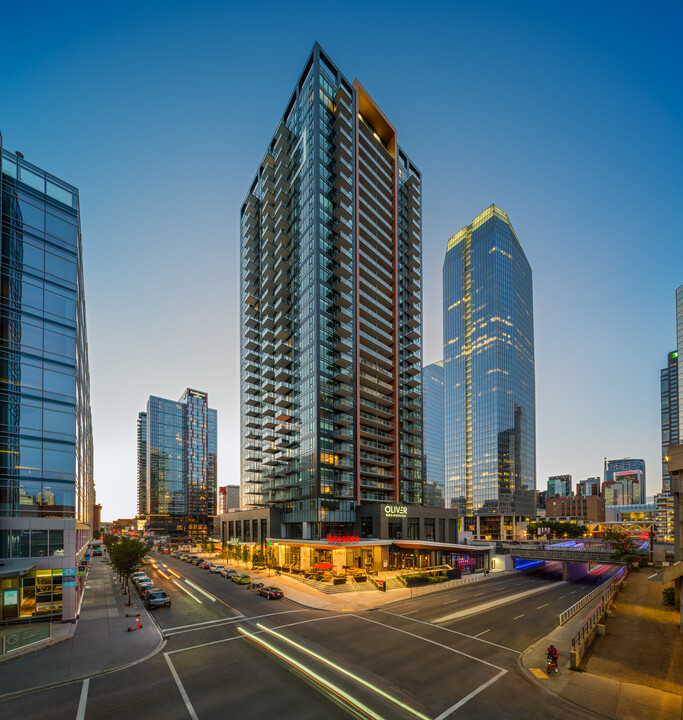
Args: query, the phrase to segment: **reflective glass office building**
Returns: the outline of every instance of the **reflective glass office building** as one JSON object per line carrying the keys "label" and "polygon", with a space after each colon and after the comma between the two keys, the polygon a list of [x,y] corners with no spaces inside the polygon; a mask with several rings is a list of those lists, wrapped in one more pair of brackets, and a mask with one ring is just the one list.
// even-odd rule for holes
{"label": "reflective glass office building", "polygon": [[535,512],[535,409],[532,274],[528,261],[506,214],[493,204],[449,240],[443,269],[446,507],[457,507],[467,527],[491,537],[511,534],[516,518],[533,516]]}
{"label": "reflective glass office building", "polygon": [[443,361],[438,361],[423,368],[422,374],[424,435],[423,439],[424,453],[423,471],[424,489],[424,505],[434,507],[444,507],[445,475],[444,452],[444,366]]}
{"label": "reflective glass office building", "polygon": [[149,396],[146,412],[139,413],[137,430],[138,464],[138,499],[145,502],[144,513],[139,514],[146,520],[146,529],[173,536],[206,537],[210,523],[209,518],[216,514],[217,472],[217,411],[208,407],[208,394],[188,388],[178,402],[154,396]]}
{"label": "reflective glass office building", "polygon": [[669,447],[680,444],[678,392],[678,351],[668,352],[667,366],[661,370],[660,377],[661,401],[661,429],[662,451],[662,492],[668,492],[671,488],[671,482],[666,459]]}
{"label": "reflective glass office building", "polygon": [[314,538],[352,533],[359,503],[422,504],[421,293],[421,175],[397,142],[397,131],[358,81],[349,82],[316,44],[302,72],[241,208],[241,474],[243,507],[271,504],[281,510],[282,527],[288,537]]}
{"label": "reflective glass office building", "polygon": [[84,579],[76,570],[90,539],[94,500],[92,435],[89,390],[89,375],[78,189],[26,162],[23,156],[2,151],[0,138],[2,229],[1,288],[0,417],[0,620],[19,621],[41,616],[73,620]]}

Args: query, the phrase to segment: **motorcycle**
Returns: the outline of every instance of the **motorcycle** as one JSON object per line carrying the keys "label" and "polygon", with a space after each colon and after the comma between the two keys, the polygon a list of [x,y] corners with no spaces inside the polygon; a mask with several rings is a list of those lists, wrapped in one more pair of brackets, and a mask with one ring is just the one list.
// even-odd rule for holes
{"label": "motorcycle", "polygon": [[558,662],[558,657],[548,655],[546,661],[546,671],[549,676],[552,672],[559,673]]}

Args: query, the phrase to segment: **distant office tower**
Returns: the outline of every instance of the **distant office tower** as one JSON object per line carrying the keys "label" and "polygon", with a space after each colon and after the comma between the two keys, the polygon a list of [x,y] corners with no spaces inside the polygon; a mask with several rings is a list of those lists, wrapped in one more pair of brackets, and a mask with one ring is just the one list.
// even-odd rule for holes
{"label": "distant office tower", "polygon": [[138,490],[137,495],[137,513],[139,518],[143,519],[147,513],[147,413],[145,412],[138,413],[137,432],[137,486]]}
{"label": "distant office tower", "polygon": [[576,491],[576,496],[601,496],[601,482],[599,477],[591,477],[577,482]]}
{"label": "distant office tower", "polygon": [[444,378],[443,361],[438,361],[423,368],[422,375],[424,437],[423,435],[424,455],[423,475],[424,485],[424,505],[435,507],[444,507],[445,472],[444,457]]}
{"label": "distant office tower", "polygon": [[22,155],[3,151],[0,135],[0,197],[2,212],[1,296],[0,403],[0,571],[3,589],[0,593],[0,620],[21,622],[38,616],[73,621],[83,588],[76,580],[77,568],[91,539],[94,503],[93,455],[79,197],[79,190],[25,161]]}
{"label": "distant office tower", "polygon": [[492,537],[498,533],[497,527],[521,517],[533,517],[535,510],[535,414],[532,273],[522,248],[506,214],[493,204],[449,240],[443,269],[446,493],[447,506],[455,507],[467,518],[494,516],[489,523]]}
{"label": "distant office tower", "polygon": [[678,445],[680,441],[679,424],[678,389],[678,351],[673,351],[668,353],[667,367],[661,370],[660,378],[661,394],[661,427],[662,449],[662,490],[667,493],[670,489],[670,478],[666,458],[670,446]]}
{"label": "distant office tower", "polygon": [[420,174],[398,144],[396,130],[358,81],[350,84],[316,44],[305,66],[241,208],[241,474],[243,507],[267,504],[280,510],[285,537],[315,538],[352,533],[359,503],[422,504],[421,289]]}
{"label": "distant office tower", "polygon": [[671,492],[663,492],[655,495],[654,499],[656,507],[657,540],[664,542],[674,542],[674,524],[675,520],[674,507],[674,494]]}
{"label": "distant office tower", "polygon": [[225,513],[227,510],[227,486],[218,486],[217,505],[217,514],[219,515]]}
{"label": "distant office tower", "polygon": [[641,470],[626,470],[622,471],[614,471],[611,480],[604,482],[604,493],[607,506],[614,505],[629,505],[644,504],[646,500],[644,475]]}
{"label": "distant office tower", "polygon": [[[604,459],[604,476],[603,493],[607,500],[606,488],[616,479],[615,475],[620,474],[626,471],[639,471],[640,475],[632,480],[638,480],[638,490],[642,499],[634,501],[635,504],[645,503],[646,494],[646,480],[645,461],[642,459],[635,459],[627,458],[615,460]],[[632,504],[631,501],[626,500],[620,504]],[[611,503],[607,502],[608,506]]]}
{"label": "distant office tower", "polygon": [[[146,528],[168,535],[202,537],[207,535],[210,516],[216,515],[217,447],[217,412],[208,407],[208,395],[188,388],[178,402],[154,396],[149,397],[146,412],[138,415],[138,467],[145,466]],[[145,428],[146,434],[141,434],[141,428]]]}
{"label": "distant office tower", "polygon": [[548,479],[548,496],[551,497],[558,495],[566,497],[573,493],[572,486],[572,475],[561,475],[559,476],[550,476]]}

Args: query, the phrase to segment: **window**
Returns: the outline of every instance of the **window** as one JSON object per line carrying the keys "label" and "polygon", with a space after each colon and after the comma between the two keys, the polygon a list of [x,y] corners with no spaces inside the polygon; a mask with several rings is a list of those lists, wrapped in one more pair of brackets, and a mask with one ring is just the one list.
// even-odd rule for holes
{"label": "window", "polygon": [[435,541],[435,518],[425,518],[424,523],[424,539],[428,541]]}

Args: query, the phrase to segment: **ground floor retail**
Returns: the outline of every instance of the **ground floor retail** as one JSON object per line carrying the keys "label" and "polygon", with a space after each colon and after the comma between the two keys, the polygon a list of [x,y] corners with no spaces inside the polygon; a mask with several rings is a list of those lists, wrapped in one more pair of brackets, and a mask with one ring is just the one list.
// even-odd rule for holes
{"label": "ground floor retail", "polygon": [[318,573],[326,578],[336,576],[376,574],[383,571],[402,570],[409,571],[426,570],[447,565],[465,574],[491,567],[493,546],[481,546],[461,545],[432,542],[379,540],[363,540],[357,537],[342,537],[319,541],[301,541],[276,538],[268,538],[268,548],[273,551],[277,565],[288,571]]}

